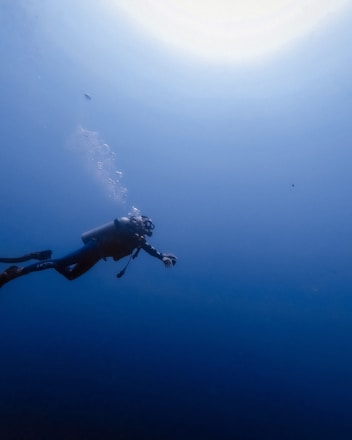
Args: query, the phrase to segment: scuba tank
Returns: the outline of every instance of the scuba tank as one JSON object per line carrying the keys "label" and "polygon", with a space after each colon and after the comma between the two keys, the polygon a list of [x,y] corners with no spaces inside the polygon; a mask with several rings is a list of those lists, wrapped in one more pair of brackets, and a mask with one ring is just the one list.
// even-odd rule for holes
{"label": "scuba tank", "polygon": [[101,226],[95,228],[83,233],[81,236],[83,243],[86,244],[91,240],[99,240],[115,235],[116,231],[122,228],[124,224],[128,223],[128,218],[122,218],[120,219],[116,219],[112,221]]}

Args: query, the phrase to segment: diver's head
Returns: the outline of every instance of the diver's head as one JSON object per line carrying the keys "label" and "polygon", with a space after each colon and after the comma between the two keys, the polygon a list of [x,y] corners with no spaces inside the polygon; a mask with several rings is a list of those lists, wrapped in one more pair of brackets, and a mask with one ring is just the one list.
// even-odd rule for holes
{"label": "diver's head", "polygon": [[131,225],[133,229],[137,234],[142,235],[152,236],[153,231],[155,227],[150,218],[146,216],[131,216],[129,219]]}

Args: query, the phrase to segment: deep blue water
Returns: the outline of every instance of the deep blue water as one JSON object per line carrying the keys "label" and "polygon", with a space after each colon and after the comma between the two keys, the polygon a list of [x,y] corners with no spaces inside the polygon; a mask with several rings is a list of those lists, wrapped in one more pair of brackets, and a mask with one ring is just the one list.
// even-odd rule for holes
{"label": "deep blue water", "polygon": [[[166,271],[160,262],[143,253],[131,264],[123,278],[115,278],[125,262],[101,262],[81,278],[69,283],[52,270],[29,275],[2,287],[0,301],[0,440],[80,439],[348,439],[352,437],[352,310],[351,235],[352,231],[350,110],[352,102],[351,13],[284,54],[254,67],[221,67],[183,60],[146,41],[129,29],[123,18],[109,17],[92,1],[40,3],[0,1],[1,162],[0,187],[2,206],[0,241],[2,255],[9,256],[51,247],[57,257],[81,246],[80,233],[130,211],[133,205],[152,218],[157,227],[150,242],[161,251],[172,251],[180,258],[175,268]],[[122,170],[121,186],[128,189],[125,204],[110,198],[106,179],[97,179],[96,167],[87,168],[87,156],[69,147],[78,127],[97,133],[102,145],[106,142],[116,154],[116,170]]]}

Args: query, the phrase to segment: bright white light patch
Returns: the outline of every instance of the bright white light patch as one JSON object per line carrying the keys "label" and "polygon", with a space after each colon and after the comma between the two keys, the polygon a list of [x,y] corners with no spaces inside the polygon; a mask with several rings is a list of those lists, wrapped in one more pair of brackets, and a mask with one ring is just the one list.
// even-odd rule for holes
{"label": "bright white light patch", "polygon": [[267,55],[277,51],[294,40],[306,34],[322,21],[341,9],[349,0],[109,0],[111,4],[125,12],[127,16],[141,28],[146,30],[165,44],[172,47],[209,60],[228,61],[235,62],[246,61]]}

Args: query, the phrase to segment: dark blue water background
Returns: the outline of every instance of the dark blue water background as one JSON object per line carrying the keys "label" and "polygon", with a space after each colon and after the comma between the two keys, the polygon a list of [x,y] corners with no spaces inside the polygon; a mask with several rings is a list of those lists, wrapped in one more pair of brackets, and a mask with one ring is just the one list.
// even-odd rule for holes
{"label": "dark blue water background", "polygon": [[[172,251],[180,258],[176,267],[167,272],[159,261],[142,253],[119,281],[115,276],[124,263],[101,262],[82,278],[70,283],[52,270],[17,279],[0,290],[0,439],[15,439],[349,439],[352,435],[352,301],[351,108],[352,104],[351,15],[347,14],[332,25],[316,32],[280,56],[252,66],[217,66],[183,58],[147,41],[127,26],[122,17],[110,17],[97,2],[0,2],[1,163],[0,192],[2,207],[0,238],[2,255],[9,256],[50,247],[58,257],[80,246],[81,232],[125,214],[134,206],[153,218],[157,228],[150,242],[161,251]],[[74,151],[69,141],[80,126],[93,132],[116,153],[116,169],[124,173],[120,184],[129,191],[124,204],[109,197],[106,181],[99,179],[81,151]]]}

